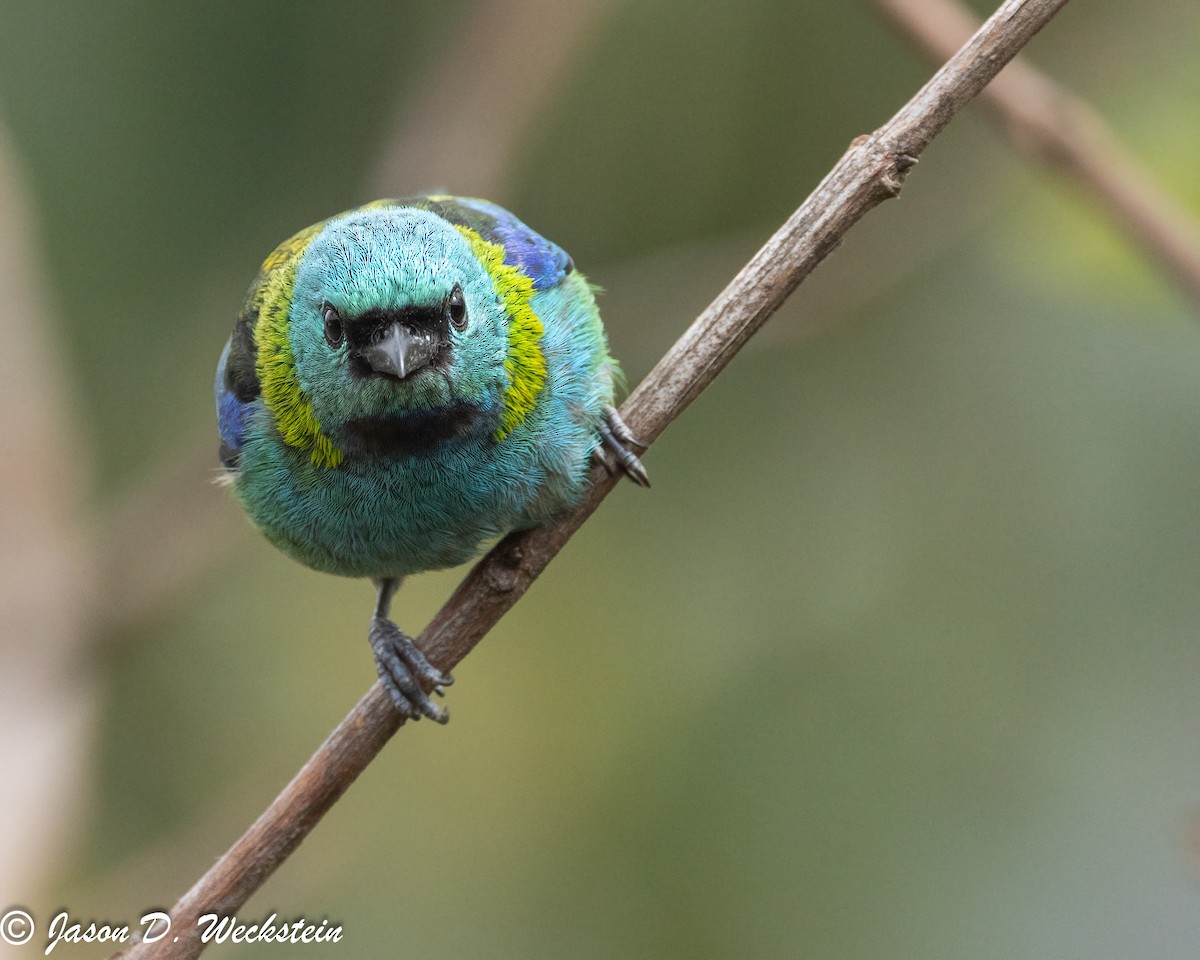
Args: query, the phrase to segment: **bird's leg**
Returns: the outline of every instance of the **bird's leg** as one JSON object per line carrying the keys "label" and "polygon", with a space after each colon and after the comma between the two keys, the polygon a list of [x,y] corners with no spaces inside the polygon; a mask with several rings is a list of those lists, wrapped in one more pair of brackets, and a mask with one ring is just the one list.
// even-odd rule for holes
{"label": "bird's leg", "polygon": [[600,426],[601,446],[598,453],[601,463],[612,473],[612,468],[606,454],[611,453],[616,460],[618,466],[634,483],[646,487],[650,486],[648,475],[641,461],[631,448],[633,446],[646,447],[635,438],[614,407],[609,406],[604,408],[604,414]]}
{"label": "bird's leg", "polygon": [[370,625],[369,640],[375,655],[377,671],[398,710],[408,719],[416,720],[423,716],[444,724],[449,720],[449,712],[435,705],[424,688],[428,686],[440,696],[444,687],[453,684],[453,678],[448,674],[443,674],[429,662],[410,637],[388,618],[391,601],[402,580],[397,577],[374,580],[377,590],[377,601]]}

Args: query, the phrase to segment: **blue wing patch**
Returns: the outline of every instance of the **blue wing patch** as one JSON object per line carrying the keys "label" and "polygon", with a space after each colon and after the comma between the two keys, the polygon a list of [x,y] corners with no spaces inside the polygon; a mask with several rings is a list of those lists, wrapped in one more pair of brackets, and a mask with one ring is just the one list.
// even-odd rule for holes
{"label": "blue wing patch", "polygon": [[494,223],[490,230],[477,230],[487,240],[500,243],[506,250],[505,262],[512,266],[517,266],[531,278],[535,289],[548,289],[558,284],[573,268],[571,258],[564,250],[534,231],[505,209],[487,201],[468,198],[458,198],[457,203],[493,219]]}
{"label": "blue wing patch", "polygon": [[228,382],[226,374],[231,344],[227,342],[218,363],[214,386],[218,426],[221,441],[220,448],[220,461],[227,470],[236,470],[247,430],[249,415],[258,399],[242,400]]}
{"label": "blue wing patch", "polygon": [[402,198],[387,202],[424,209],[434,213],[451,223],[473,229],[489,242],[498,243],[505,249],[505,263],[518,268],[530,277],[536,290],[550,289],[560,283],[574,268],[572,260],[563,249],[540,235],[504,208],[485,200],[446,196]]}

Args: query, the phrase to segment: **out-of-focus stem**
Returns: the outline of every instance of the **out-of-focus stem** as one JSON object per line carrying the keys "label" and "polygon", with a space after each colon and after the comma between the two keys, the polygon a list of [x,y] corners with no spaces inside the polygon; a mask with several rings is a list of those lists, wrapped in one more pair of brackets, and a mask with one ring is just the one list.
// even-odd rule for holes
{"label": "out-of-focus stem", "polygon": [[[1037,157],[1079,185],[1116,226],[1168,272],[1196,306],[1200,308],[1200,227],[1191,215],[1157,185],[1151,175],[1092,107],[1025,61],[1016,58],[983,92],[982,101],[990,107],[1016,148]],[[979,26],[976,18],[955,0],[875,0],[880,8],[937,61],[948,57]]]}

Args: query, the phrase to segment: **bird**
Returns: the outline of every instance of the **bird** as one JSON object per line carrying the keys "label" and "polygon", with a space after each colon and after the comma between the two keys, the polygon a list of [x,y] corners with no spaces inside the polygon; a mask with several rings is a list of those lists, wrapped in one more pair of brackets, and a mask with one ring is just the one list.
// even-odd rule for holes
{"label": "bird", "polygon": [[433,666],[389,614],[394,595],[406,575],[459,565],[508,532],[537,527],[578,503],[588,488],[593,460],[645,487],[649,478],[635,448],[643,449],[613,406],[622,374],[610,351],[592,287],[564,251],[494,202],[464,197],[429,195],[375,201],[314,224],[290,237],[269,254],[251,284],[219,360],[214,385],[222,482],[227,483],[254,525],[282,552],[316,571],[371,580],[377,593],[368,631],[376,669],[396,709],[407,719],[446,722],[450,713],[433,701],[454,679]]}

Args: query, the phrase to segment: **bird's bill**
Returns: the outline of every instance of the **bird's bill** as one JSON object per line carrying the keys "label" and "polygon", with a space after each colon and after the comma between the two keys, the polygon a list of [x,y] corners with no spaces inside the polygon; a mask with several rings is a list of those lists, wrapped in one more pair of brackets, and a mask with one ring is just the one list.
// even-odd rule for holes
{"label": "bird's bill", "polygon": [[442,345],[440,337],[433,331],[414,328],[397,320],[386,329],[381,339],[359,351],[359,356],[374,371],[402,380],[428,365],[438,353]]}

